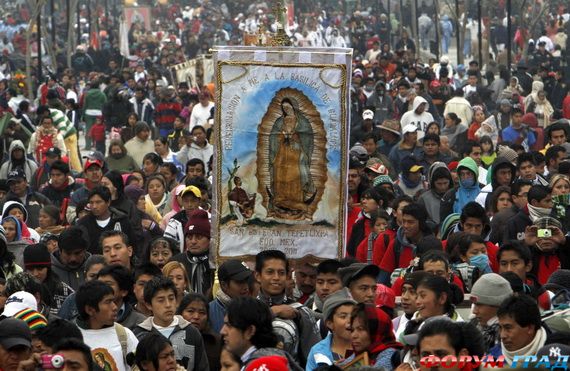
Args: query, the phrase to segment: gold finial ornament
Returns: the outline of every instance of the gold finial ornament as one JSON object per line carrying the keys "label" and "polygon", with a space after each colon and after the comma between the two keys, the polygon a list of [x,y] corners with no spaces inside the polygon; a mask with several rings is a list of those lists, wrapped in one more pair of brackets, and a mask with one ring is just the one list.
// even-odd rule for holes
{"label": "gold finial ornament", "polygon": [[291,46],[291,42],[289,37],[285,31],[285,27],[287,23],[287,15],[288,9],[286,5],[286,0],[275,0],[276,4],[274,5],[273,10],[276,19],[277,25],[277,29],[276,33],[272,37],[270,43],[271,46]]}

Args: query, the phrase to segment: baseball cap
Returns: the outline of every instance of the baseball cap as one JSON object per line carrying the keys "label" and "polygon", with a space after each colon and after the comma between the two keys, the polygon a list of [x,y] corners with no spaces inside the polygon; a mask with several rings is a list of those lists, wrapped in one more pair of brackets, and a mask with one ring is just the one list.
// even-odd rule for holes
{"label": "baseball cap", "polygon": [[201,198],[201,192],[197,187],[193,186],[188,186],[185,188],[179,193],[180,197],[183,197],[189,192],[198,198]]}
{"label": "baseball cap", "polygon": [[395,293],[392,288],[386,286],[382,284],[377,284],[376,290],[376,294],[375,305],[379,308],[383,307],[387,307],[395,310],[396,302],[396,297]]}
{"label": "baseball cap", "polygon": [[417,126],[413,124],[409,124],[404,127],[402,132],[403,134],[417,132],[418,130]]}
{"label": "baseball cap", "polygon": [[48,157],[61,157],[61,151],[59,148],[55,147],[52,147],[48,149],[45,154]]}
{"label": "baseball cap", "polygon": [[548,357],[550,365],[554,365],[563,357],[569,358],[570,354],[570,346],[560,343],[553,343],[544,346],[538,350],[536,355],[537,361],[541,361],[542,365],[542,357]]}
{"label": "baseball cap", "polygon": [[250,269],[242,262],[238,260],[234,259],[230,259],[221,264],[218,270],[218,277],[220,281],[226,282],[230,280],[239,281],[243,281],[249,278],[252,273]]}
{"label": "baseball cap", "polygon": [[277,355],[271,355],[269,356],[264,356],[256,359],[250,362],[245,369],[247,371],[286,371],[290,369],[288,363],[287,358]]}
{"label": "baseball cap", "polygon": [[7,184],[10,184],[10,182],[20,179],[26,180],[26,175],[22,168],[17,168],[12,170],[8,173],[7,180]]}
{"label": "baseball cap", "polygon": [[372,120],[374,117],[374,115],[373,111],[369,110],[365,110],[362,115],[363,119],[365,120],[369,119]]}
{"label": "baseball cap", "polygon": [[[25,291],[18,291],[8,297],[5,304],[4,311],[2,312],[2,316],[11,317],[22,310],[27,309],[32,309],[37,311],[37,301],[35,297],[31,294]],[[0,330],[0,337],[2,333]]]}
{"label": "baseball cap", "polygon": [[7,318],[0,322],[0,345],[5,349],[10,349],[16,346],[25,346],[31,349],[31,344],[32,336],[31,331],[28,326],[25,322],[19,319],[11,318]]}
{"label": "baseball cap", "polygon": [[84,169],[85,171],[89,169],[91,166],[95,165],[100,167],[101,169],[103,166],[103,165],[102,161],[97,160],[93,160],[89,159],[85,162]]}
{"label": "baseball cap", "polygon": [[92,151],[87,154],[88,155],[83,156],[83,158],[91,160],[97,160],[101,162],[102,164],[104,161],[104,156],[101,152],[97,151]]}
{"label": "baseball cap", "polygon": [[341,268],[337,271],[341,277],[342,282],[344,287],[348,287],[351,282],[361,277],[361,276],[368,275],[376,278],[380,272],[380,268],[378,266],[371,264],[359,263],[355,263],[347,267]]}

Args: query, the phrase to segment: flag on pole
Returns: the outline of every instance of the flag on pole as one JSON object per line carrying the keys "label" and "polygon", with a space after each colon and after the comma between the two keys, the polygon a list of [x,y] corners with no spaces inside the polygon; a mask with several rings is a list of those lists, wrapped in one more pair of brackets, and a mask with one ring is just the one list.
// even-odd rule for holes
{"label": "flag on pole", "polygon": [[120,40],[120,54],[128,58],[130,56],[128,38],[128,31],[126,22],[124,18],[122,18],[120,24],[120,28],[119,32]]}

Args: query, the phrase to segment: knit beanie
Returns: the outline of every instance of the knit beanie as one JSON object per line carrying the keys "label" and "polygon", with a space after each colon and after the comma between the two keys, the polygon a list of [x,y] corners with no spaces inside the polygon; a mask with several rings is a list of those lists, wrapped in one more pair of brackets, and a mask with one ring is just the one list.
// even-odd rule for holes
{"label": "knit beanie", "polygon": [[570,270],[566,269],[559,269],[551,274],[547,282],[543,287],[544,289],[556,292],[560,290],[570,290]]}
{"label": "knit beanie", "polygon": [[481,276],[472,287],[470,300],[474,303],[488,305],[496,307],[499,307],[503,301],[513,294],[513,291],[509,282],[501,276],[495,273],[488,273]]}
{"label": "knit beanie", "polygon": [[282,356],[272,355],[258,358],[248,364],[245,370],[248,371],[289,371],[288,363],[287,359]]}
{"label": "knit beanie", "polygon": [[49,252],[47,246],[41,243],[28,245],[24,249],[23,255],[24,265],[26,269],[36,267],[51,267],[51,257]]}
{"label": "knit beanie", "polygon": [[189,216],[188,221],[185,227],[185,236],[193,234],[197,234],[202,235],[210,239],[211,235],[209,218],[207,212],[201,209],[193,210]]}
{"label": "knit beanie", "polygon": [[388,184],[393,185],[392,179],[387,175],[380,175],[376,177],[373,182],[373,186],[376,187],[383,184]]}
{"label": "knit beanie", "polygon": [[47,319],[40,313],[32,309],[28,308],[20,311],[13,316],[13,318],[19,319],[23,321],[28,325],[29,329],[33,332],[45,327],[47,327]]}
{"label": "knit beanie", "polygon": [[514,164],[516,161],[518,157],[518,153],[510,147],[502,145],[504,146],[499,146],[498,150],[497,151],[497,158],[502,157],[506,159],[510,162]]}
{"label": "knit beanie", "polygon": [[137,185],[132,184],[126,187],[125,186],[124,192],[126,196],[126,197],[136,204],[140,198],[140,197],[145,195],[145,191],[140,187]]}

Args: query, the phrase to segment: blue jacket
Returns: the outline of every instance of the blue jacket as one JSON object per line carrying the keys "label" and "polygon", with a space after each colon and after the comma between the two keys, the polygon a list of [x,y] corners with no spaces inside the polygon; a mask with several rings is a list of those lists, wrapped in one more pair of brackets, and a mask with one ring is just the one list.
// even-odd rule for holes
{"label": "blue jacket", "polygon": [[317,343],[311,348],[307,361],[306,367],[306,371],[312,371],[318,367],[319,365],[315,359],[315,356],[318,355],[323,356],[329,359],[331,365],[334,361],[332,351],[332,333],[329,332],[326,338]]}
{"label": "blue jacket", "polygon": [[226,309],[219,299],[213,299],[209,304],[209,315],[210,327],[214,333],[220,333],[222,326],[223,328],[225,313],[226,315]]}

